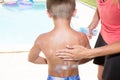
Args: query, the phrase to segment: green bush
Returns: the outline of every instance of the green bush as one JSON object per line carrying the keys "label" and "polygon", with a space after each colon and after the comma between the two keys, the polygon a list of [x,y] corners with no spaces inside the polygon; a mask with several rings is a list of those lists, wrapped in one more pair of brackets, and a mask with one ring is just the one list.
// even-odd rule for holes
{"label": "green bush", "polygon": [[85,3],[94,7],[96,7],[96,0],[81,0],[79,1],[85,2]]}

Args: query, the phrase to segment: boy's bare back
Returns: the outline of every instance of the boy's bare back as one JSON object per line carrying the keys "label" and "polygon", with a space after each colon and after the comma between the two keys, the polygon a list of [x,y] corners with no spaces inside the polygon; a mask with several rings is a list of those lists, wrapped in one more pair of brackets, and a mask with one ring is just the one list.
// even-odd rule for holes
{"label": "boy's bare back", "polygon": [[86,47],[89,46],[89,45],[86,35],[82,33],[74,31],[73,29],[69,28],[68,29],[66,28],[61,29],[63,28],[59,29],[55,29],[52,31],[51,32],[40,35],[36,41],[37,44],[39,44],[39,47],[46,57],[49,69],[49,74],[54,76],[61,77],[72,76],[78,74],[78,66],[79,62],[71,61],[64,61],[56,56],[56,51],[60,49],[64,49],[67,44],[68,46],[68,44],[72,46],[73,45],[82,45]]}

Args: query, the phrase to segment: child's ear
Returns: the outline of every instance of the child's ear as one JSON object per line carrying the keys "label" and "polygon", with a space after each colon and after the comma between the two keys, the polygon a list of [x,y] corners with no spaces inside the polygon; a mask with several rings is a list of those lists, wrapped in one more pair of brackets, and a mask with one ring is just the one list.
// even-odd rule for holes
{"label": "child's ear", "polygon": [[73,18],[76,14],[77,12],[77,10],[76,8],[73,12],[73,16],[72,14]]}
{"label": "child's ear", "polygon": [[47,9],[47,13],[48,17],[52,18],[51,17],[51,15]]}

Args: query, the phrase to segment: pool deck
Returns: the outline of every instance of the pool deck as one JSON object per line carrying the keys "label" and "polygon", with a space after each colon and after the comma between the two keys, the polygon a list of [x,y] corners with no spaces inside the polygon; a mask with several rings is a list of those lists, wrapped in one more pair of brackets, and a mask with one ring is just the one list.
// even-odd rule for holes
{"label": "pool deck", "polygon": [[[48,74],[47,70],[47,65],[41,65],[33,64],[27,61],[29,60],[27,60],[28,56],[29,50],[31,46],[21,46],[22,50],[19,50],[20,46],[19,48],[15,46],[12,47],[8,46],[9,47],[4,46],[0,46],[0,68],[1,66],[0,71],[0,80],[48,80],[46,79]],[[78,3],[77,6],[78,10],[79,8],[77,15],[78,13],[80,20],[79,18],[79,22],[80,22],[82,26],[87,27],[91,21],[95,11],[96,10],[92,8],[87,6],[86,5],[82,3]],[[79,72],[81,79],[82,80],[97,80],[97,66],[92,63],[92,61],[91,61],[87,63],[79,66]],[[90,40],[90,44],[93,49],[93,47],[97,38],[97,36],[95,36]],[[98,29],[99,31],[99,26]],[[1,5],[0,7],[1,9]]]}

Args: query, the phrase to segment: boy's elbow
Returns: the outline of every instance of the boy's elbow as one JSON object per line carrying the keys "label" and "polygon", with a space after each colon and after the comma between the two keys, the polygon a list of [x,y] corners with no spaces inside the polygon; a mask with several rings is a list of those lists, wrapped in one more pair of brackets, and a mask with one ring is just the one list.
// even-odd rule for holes
{"label": "boy's elbow", "polygon": [[28,58],[28,61],[34,63],[34,60],[30,58]]}

